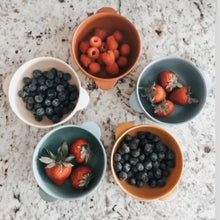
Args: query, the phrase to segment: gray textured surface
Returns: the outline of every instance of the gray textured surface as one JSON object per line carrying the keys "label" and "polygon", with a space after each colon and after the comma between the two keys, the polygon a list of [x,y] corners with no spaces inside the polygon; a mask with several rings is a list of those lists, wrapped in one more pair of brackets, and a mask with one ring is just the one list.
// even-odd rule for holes
{"label": "gray textured surface", "polygon": [[[79,124],[88,120],[93,120],[100,125],[102,132],[102,139],[109,159],[115,128],[119,122],[131,121],[137,124],[155,124],[142,115],[133,112],[128,105],[128,99],[135,87],[135,83],[142,69],[151,61],[156,58],[167,55],[178,55],[193,61],[214,83],[215,79],[215,22],[216,4],[214,0],[205,1],[201,0],[167,1],[162,0],[120,1],[83,1],[33,0],[2,0],[0,6],[0,49],[0,104],[1,108],[0,121],[0,219],[74,219],[136,219],[155,220],[160,219],[183,220],[214,219],[215,184],[215,101],[214,84],[211,84],[206,104],[200,115],[189,123],[174,127],[162,126],[174,135],[182,149],[184,157],[184,168],[180,183],[177,197],[171,202],[153,201],[144,202],[136,200],[124,194],[115,183],[112,176],[108,165],[104,181],[96,192],[85,199],[77,201],[59,201],[55,203],[47,203],[40,199],[37,185],[33,176],[31,165],[33,151],[38,141],[48,131],[29,127],[22,123],[13,113],[5,96],[2,91],[2,83],[8,75],[14,73],[22,63],[35,57],[49,55],[59,58],[67,62],[76,69],[84,88],[88,90],[91,98],[89,106],[83,111],[77,113],[68,123]],[[141,56],[134,70],[126,77],[119,81],[111,91],[105,91],[95,88],[94,83],[83,75],[74,64],[70,54],[70,47],[71,39],[74,29],[83,19],[103,6],[111,6],[134,23],[139,31],[142,42],[142,51]]]}

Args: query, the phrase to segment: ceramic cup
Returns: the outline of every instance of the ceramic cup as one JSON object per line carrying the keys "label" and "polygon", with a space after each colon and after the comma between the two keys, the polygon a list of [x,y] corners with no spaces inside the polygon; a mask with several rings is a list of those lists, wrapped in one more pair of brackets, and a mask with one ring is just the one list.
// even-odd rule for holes
{"label": "ceramic cup", "polygon": [[[105,172],[106,168],[106,155],[104,147],[100,140],[101,136],[101,132],[99,127],[96,123],[92,122],[86,122],[79,126],[73,125],[64,125],[56,128],[47,133],[39,142],[36,147],[34,153],[32,163],[34,176],[39,186],[40,186],[39,193],[42,199],[46,201],[51,202],[57,200],[66,200],[79,199],[84,197],[88,195],[96,190],[100,184]],[[88,165],[92,168],[94,176],[91,182],[86,189],[82,190],[75,189],[71,184],[70,180],[66,180],[62,186],[57,186],[49,179],[44,170],[45,164],[39,161],[39,158],[43,155],[45,156],[44,148],[46,147],[50,152],[56,153],[57,148],[65,141],[68,143],[68,147],[75,139],[82,138],[88,141],[91,145],[92,156],[90,160],[88,161]]]}
{"label": "ceramic cup", "polygon": [[[141,49],[141,43],[140,38],[138,32],[133,24],[126,18],[117,13],[113,8],[105,7],[100,9],[93,15],[87,18],[83,21],[81,23],[76,29],[73,35],[72,42],[72,55],[74,60],[82,72],[87,76],[95,81],[96,85],[100,88],[104,90],[108,90],[112,88],[116,83],[120,79],[128,74],[134,67],[139,57]],[[80,42],[92,36],[93,30],[98,27],[104,29],[108,33],[113,33],[116,29],[121,31],[123,33],[125,41],[129,43],[132,52],[129,56],[128,63],[127,67],[123,71],[119,76],[111,78],[101,77],[94,76],[84,69],[79,60],[80,55],[79,46]],[[103,76],[106,75],[103,71]]]}
{"label": "ceramic cup", "polygon": [[[118,125],[115,131],[115,137],[116,141],[112,149],[111,155],[111,159],[110,163],[112,172],[115,180],[122,190],[129,195],[137,199],[142,200],[152,200],[156,199],[165,200],[170,200],[176,197],[177,191],[178,183],[180,179],[183,167],[183,159],[181,150],[179,145],[175,139],[172,135],[162,128],[154,125],[133,125],[135,124],[125,122]],[[113,157],[120,143],[126,134],[134,136],[140,131],[150,132],[159,136],[162,142],[168,146],[168,147],[174,151],[176,160],[176,166],[170,170],[170,175],[166,179],[166,185],[163,187],[158,187],[152,188],[145,184],[144,187],[139,188],[139,187],[128,184],[126,180],[120,180],[117,176],[115,171],[113,167]]]}
{"label": "ceramic cup", "polygon": [[[85,89],[81,88],[81,83],[76,73],[71,66],[67,64],[63,61],[59,59],[51,57],[40,57],[31,60],[25,63],[20,67],[18,69],[14,74],[8,77],[4,83],[4,91],[8,96],[10,105],[13,111],[22,121],[31,126],[42,128],[46,128],[53,127],[65,122],[71,118],[78,111],[83,109],[87,106],[89,102],[89,98],[88,94]],[[18,91],[22,89],[23,85],[23,81],[22,81],[25,76],[31,76],[34,69],[38,69],[43,71],[51,69],[49,68],[55,68],[62,71],[70,73],[71,77],[69,83],[76,85],[79,91],[79,95],[78,100],[75,107],[71,112],[64,116],[60,122],[54,123],[50,120],[45,117],[42,121],[36,121],[32,113],[26,109],[25,104],[22,99],[18,95]]]}
{"label": "ceramic cup", "polygon": [[[189,61],[179,57],[167,56],[158,59],[152,62],[144,68],[138,79],[136,86],[136,90],[132,94],[129,101],[131,108],[140,113],[144,113],[147,117],[156,122],[161,123],[173,125],[176,124],[180,124],[188,121],[192,119],[200,113],[205,103],[210,82],[206,75],[201,72],[194,64]],[[153,83],[158,81],[158,74],[164,70],[170,70],[174,72],[179,75],[181,83],[190,88],[192,93],[192,97],[199,99],[199,103],[183,106],[175,104],[174,111],[169,116],[163,117],[156,116],[150,103],[143,97],[141,92],[140,87],[146,87]]]}

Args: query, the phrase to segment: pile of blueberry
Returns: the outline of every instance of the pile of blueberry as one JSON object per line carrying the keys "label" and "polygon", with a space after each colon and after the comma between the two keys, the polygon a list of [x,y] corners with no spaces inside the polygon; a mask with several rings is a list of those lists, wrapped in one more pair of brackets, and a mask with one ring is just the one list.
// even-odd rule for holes
{"label": "pile of blueberry", "polygon": [[163,187],[166,183],[165,178],[169,176],[170,172],[170,168],[175,168],[175,155],[173,151],[166,145],[161,142],[159,136],[155,135],[150,132],[139,131],[135,137],[133,137],[128,134],[125,135],[113,157],[114,163],[114,169],[116,172],[119,179],[123,180],[127,180],[129,184],[138,186],[139,187],[143,187],[146,182],[151,187]]}
{"label": "pile of blueberry", "polygon": [[75,106],[78,99],[79,94],[78,89],[75,85],[70,85],[68,81],[71,79],[71,75],[69,73],[65,73],[54,68],[52,68],[48,71],[34,70],[32,74],[33,78],[25,77],[23,79],[24,86],[17,94],[22,98],[26,105],[26,109],[32,112],[34,116],[37,121],[41,121],[44,116],[51,120],[55,123],[59,122],[63,116],[73,110]]}

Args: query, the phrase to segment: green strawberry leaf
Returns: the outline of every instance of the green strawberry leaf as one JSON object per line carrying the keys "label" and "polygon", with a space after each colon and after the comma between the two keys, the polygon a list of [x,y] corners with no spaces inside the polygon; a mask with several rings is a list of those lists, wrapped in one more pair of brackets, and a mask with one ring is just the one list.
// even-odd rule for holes
{"label": "green strawberry leaf", "polygon": [[42,156],[43,157],[39,158],[40,161],[46,164],[49,164],[55,161],[51,158]]}

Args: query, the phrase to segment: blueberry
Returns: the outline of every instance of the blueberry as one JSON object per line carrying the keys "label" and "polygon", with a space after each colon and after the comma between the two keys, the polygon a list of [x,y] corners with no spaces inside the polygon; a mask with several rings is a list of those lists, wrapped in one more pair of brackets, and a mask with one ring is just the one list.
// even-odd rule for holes
{"label": "blueberry", "polygon": [[160,169],[155,169],[154,171],[154,175],[156,179],[160,179],[162,176],[162,170]]}
{"label": "blueberry", "polygon": [[31,83],[31,79],[28,77],[24,77],[23,80],[24,85],[29,85]]}
{"label": "blueberry", "polygon": [[148,177],[149,179],[153,179],[154,177],[153,171],[152,170],[148,170],[150,171],[147,171]]}
{"label": "blueberry", "polygon": [[117,151],[121,156],[125,154],[124,149],[123,150],[120,146],[117,150]]}
{"label": "blueberry", "polygon": [[31,80],[31,84],[37,85],[38,81],[37,78],[32,78]]}
{"label": "blueberry", "polygon": [[78,96],[78,93],[74,92],[72,92],[71,94],[70,92],[69,99],[69,100],[73,101],[77,100]]}
{"label": "blueberry", "polygon": [[55,77],[54,82],[57,84],[61,83],[61,79],[59,77]]}
{"label": "blueberry", "polygon": [[36,84],[31,83],[30,85],[29,83],[29,90],[32,91],[36,91],[37,89],[37,88]]}
{"label": "blueberry", "polygon": [[145,156],[142,152],[142,155],[141,153],[139,157],[138,157],[140,161],[144,161],[145,160]]}
{"label": "blueberry", "polygon": [[152,139],[153,141],[154,135],[152,133],[148,132],[146,132],[146,138],[151,141]]}
{"label": "blueberry", "polygon": [[170,168],[174,168],[175,166],[175,161],[173,160],[167,160],[166,163],[167,167]]}
{"label": "blueberry", "polygon": [[132,157],[139,157],[140,155],[140,149],[135,149],[137,150],[131,150],[131,151],[130,153]]}
{"label": "blueberry", "polygon": [[161,187],[165,186],[166,182],[165,180],[161,179],[160,178],[157,182],[157,186],[160,187]]}
{"label": "blueberry", "polygon": [[130,171],[131,167],[132,166],[128,163],[125,163],[122,168],[123,171],[127,173]]}
{"label": "blueberry", "polygon": [[159,158],[158,157],[156,153],[151,153],[149,156],[150,159],[152,159],[150,160],[154,162],[155,161]]}
{"label": "blueberry", "polygon": [[59,105],[58,107],[54,107],[54,113],[56,114],[61,118],[63,116],[63,112],[61,107]]}
{"label": "blueberry", "polygon": [[64,86],[60,84],[56,86],[56,91],[60,92],[64,91]]}
{"label": "blueberry", "polygon": [[116,172],[118,172],[122,170],[122,164],[119,162],[115,162],[114,164],[114,168]]}
{"label": "blueberry", "polygon": [[51,106],[51,104],[52,104],[50,99],[45,99],[44,103],[46,107],[47,106]]}
{"label": "blueberry", "polygon": [[153,152],[154,146],[153,144],[148,143],[146,144],[145,145],[143,150],[145,154],[149,154]]}
{"label": "blueberry", "polygon": [[45,83],[48,88],[52,88],[54,84],[52,80],[48,79],[45,81]]}
{"label": "blueberry", "polygon": [[166,159],[173,160],[175,157],[175,155],[173,151],[172,150],[168,150],[166,153]]}
{"label": "blueberry", "polygon": [[160,164],[158,161],[155,161],[151,164],[153,165],[153,169],[155,169],[159,168]]}
{"label": "blueberry", "polygon": [[155,135],[153,135],[153,137],[152,142],[156,143],[160,141],[160,140],[159,136]]}
{"label": "blueberry", "polygon": [[41,85],[39,88],[39,92],[44,92],[49,88],[45,85]]}
{"label": "blueberry", "polygon": [[131,141],[133,138],[131,135],[127,134],[124,136],[124,140],[127,142]]}
{"label": "blueberry", "polygon": [[51,107],[46,107],[45,112],[47,116],[52,115],[53,115],[53,108]]}
{"label": "blueberry", "polygon": [[58,76],[61,80],[63,77],[63,72],[61,71],[57,71],[57,78]]}
{"label": "blueberry", "polygon": [[147,137],[145,135],[146,133],[142,131],[141,131],[137,133],[137,137],[141,140],[143,140]]}
{"label": "blueberry", "polygon": [[150,179],[149,182],[148,182],[150,187],[152,187],[152,188],[157,186],[157,181],[153,179]]}
{"label": "blueberry", "polygon": [[144,168],[147,170],[151,170],[153,166],[152,162],[149,160],[148,160],[144,162]]}
{"label": "blueberry", "polygon": [[55,123],[59,122],[60,121],[60,117],[57,115],[53,115],[51,118],[51,120]]}
{"label": "blueberry", "polygon": [[139,171],[143,171],[144,169],[144,165],[141,163],[139,161],[136,165],[137,170]]}
{"label": "blueberry", "polygon": [[45,112],[44,108],[40,108],[36,109],[36,115],[38,116],[42,116],[46,113]]}
{"label": "blueberry", "polygon": [[37,103],[41,103],[43,101],[43,97],[40,93],[38,96],[37,94],[34,98]]}
{"label": "blueberry", "polygon": [[140,139],[139,147],[144,148],[145,145],[149,143],[147,140],[148,139]]}
{"label": "blueberry", "polygon": [[47,78],[51,80],[54,79],[55,75],[56,77],[57,70],[55,68],[51,68],[53,69],[50,69],[46,75]]}
{"label": "blueberry", "polygon": [[164,177],[168,177],[170,173],[168,170],[163,170],[162,173],[163,178]]}
{"label": "blueberry", "polygon": [[57,97],[59,97],[57,98],[61,101],[63,101],[67,100],[68,96],[68,95],[66,91],[61,91],[63,92],[59,92]]}
{"label": "blueberry", "polygon": [[128,181],[128,183],[131,185],[136,185],[136,181],[135,178],[131,177],[133,178],[129,178]]}
{"label": "blueberry", "polygon": [[123,157],[125,161],[129,161],[130,157],[130,155],[128,154],[124,154]]}
{"label": "blueberry", "polygon": [[145,172],[140,172],[135,175],[136,179],[138,179],[144,181],[144,183],[148,182],[149,178],[148,179],[148,174]]}
{"label": "blueberry", "polygon": [[140,180],[137,180],[136,185],[139,187],[143,187],[144,185],[144,181]]}
{"label": "blueberry", "polygon": [[28,104],[32,104],[32,106],[35,102],[33,97],[28,97],[27,102]]}
{"label": "blueberry", "polygon": [[138,158],[130,157],[129,162],[131,165],[136,165],[138,161]]}
{"label": "blueberry", "polygon": [[75,85],[68,85],[68,90],[71,92],[78,92],[77,86]]}
{"label": "blueberry", "polygon": [[54,99],[55,98],[57,94],[55,90],[51,89],[49,89],[47,93],[48,100],[49,99]]}
{"label": "blueberry", "polygon": [[61,83],[66,89],[68,87],[69,83],[66,81],[62,81]]}
{"label": "blueberry", "polygon": [[156,142],[155,148],[155,152],[160,153],[160,152],[164,152],[164,154],[167,150],[166,144],[165,146],[162,142],[158,142],[157,144]]}
{"label": "blueberry", "polygon": [[129,178],[133,176],[133,172],[131,170],[127,172],[128,179]]}
{"label": "blueberry", "polygon": [[121,171],[117,173],[118,178],[122,180],[128,179],[127,178],[127,173],[123,171]]}
{"label": "blueberry", "polygon": [[158,159],[163,160],[165,157],[165,153],[163,152],[161,152],[156,155],[158,155]]}
{"label": "blueberry", "polygon": [[26,97],[28,93],[23,90],[20,90],[18,93],[18,95],[22,98]]}
{"label": "blueberry", "polygon": [[121,155],[119,153],[115,153],[113,157],[113,159],[116,163],[117,162],[121,160]]}
{"label": "blueberry", "polygon": [[31,110],[33,109],[33,104],[31,104],[27,103],[26,105],[26,109]]}
{"label": "blueberry", "polygon": [[125,162],[124,158],[121,158],[120,163],[124,164]]}
{"label": "blueberry", "polygon": [[159,168],[163,170],[166,170],[167,168],[167,166],[165,162],[161,162]]}
{"label": "blueberry", "polygon": [[123,144],[122,144],[121,148],[123,149],[125,153],[129,153],[130,151],[130,150],[129,146],[125,143]]}
{"label": "blueberry", "polygon": [[137,149],[140,142],[140,139],[136,138],[132,138],[134,139],[129,143],[130,149],[134,150]]}
{"label": "blueberry", "polygon": [[35,103],[34,105],[34,109],[37,110],[37,109],[42,107],[43,106],[39,103]]}
{"label": "blueberry", "polygon": [[135,167],[137,166],[132,166],[131,168],[131,172],[134,174],[138,172],[137,168]]}
{"label": "blueberry", "polygon": [[32,74],[34,78],[38,78],[42,76],[42,71],[38,70],[34,70]]}
{"label": "blueberry", "polygon": [[63,78],[63,79],[67,81],[71,79],[71,75],[68,73],[64,73]]}
{"label": "blueberry", "polygon": [[35,120],[38,121],[42,121],[43,117],[44,116],[39,115],[35,115]]}

